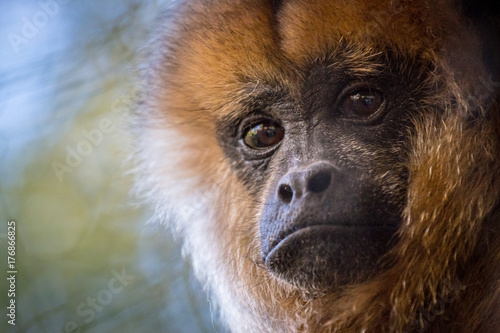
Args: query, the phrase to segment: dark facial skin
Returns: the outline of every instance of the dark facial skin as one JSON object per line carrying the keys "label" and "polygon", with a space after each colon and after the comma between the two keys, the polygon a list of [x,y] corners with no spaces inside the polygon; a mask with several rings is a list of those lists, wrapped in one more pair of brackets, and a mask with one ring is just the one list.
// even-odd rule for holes
{"label": "dark facial skin", "polygon": [[381,62],[382,70],[364,76],[354,75],[348,66],[326,62],[313,64],[305,70],[298,95],[292,96],[283,88],[264,86],[258,89],[245,107],[249,111],[239,116],[235,122],[222,122],[219,140],[236,171],[258,201],[264,202],[261,208],[260,233],[262,263],[271,273],[292,284],[307,290],[329,290],[347,284],[364,280],[384,267],[379,260],[397,239],[397,230],[401,223],[408,179],[406,167],[412,127],[412,118],[417,112],[419,99],[425,98],[425,91],[415,83],[424,79],[423,65],[417,61],[400,72],[397,65],[398,61],[387,55]]}

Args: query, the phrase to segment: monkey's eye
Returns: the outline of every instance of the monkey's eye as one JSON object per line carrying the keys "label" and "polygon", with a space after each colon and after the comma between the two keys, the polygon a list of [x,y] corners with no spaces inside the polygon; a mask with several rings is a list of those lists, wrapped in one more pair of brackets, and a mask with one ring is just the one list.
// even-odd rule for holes
{"label": "monkey's eye", "polygon": [[342,115],[346,117],[359,118],[365,118],[369,117],[374,114],[380,109],[382,105],[384,100],[382,94],[374,90],[368,89],[362,89],[354,92],[343,98],[341,102],[339,110]]}
{"label": "monkey's eye", "polygon": [[284,136],[284,128],[280,126],[277,122],[269,119],[262,119],[252,123],[245,131],[243,138],[244,143],[249,147],[253,149],[265,149],[276,145],[281,142]]}

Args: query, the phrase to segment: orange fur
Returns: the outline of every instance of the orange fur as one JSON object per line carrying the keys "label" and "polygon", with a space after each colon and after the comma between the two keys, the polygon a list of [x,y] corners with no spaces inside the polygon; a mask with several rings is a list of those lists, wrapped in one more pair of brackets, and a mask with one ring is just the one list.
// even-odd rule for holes
{"label": "orange fur", "polygon": [[[137,158],[142,190],[156,205],[160,219],[169,221],[178,232],[186,237],[186,251],[193,259],[196,273],[218,300],[224,317],[235,332],[412,332],[425,328],[432,332],[496,332],[500,330],[500,237],[499,233],[500,159],[499,107],[487,105],[475,92],[487,73],[480,60],[481,45],[478,37],[447,1],[321,1],[286,0],[276,13],[265,0],[213,0],[188,2],[180,7],[151,47],[156,48],[146,59],[156,64],[145,69],[146,82],[137,113],[138,131]],[[387,49],[407,58],[417,55],[433,64],[434,74],[426,85],[436,90],[434,98],[419,102],[422,108],[437,107],[435,117],[415,117],[416,134],[413,138],[408,198],[398,242],[386,257],[391,267],[371,280],[335,293],[313,297],[276,278],[261,267],[258,223],[261,203],[252,196],[233,172],[216,140],[216,122],[238,110],[240,103],[262,84],[284,87],[294,95],[303,68],[315,60],[330,57],[341,52],[353,72],[385,70],[369,59]],[[487,110],[472,124],[466,119],[478,108]],[[349,44],[351,52],[341,51],[341,43]]]}

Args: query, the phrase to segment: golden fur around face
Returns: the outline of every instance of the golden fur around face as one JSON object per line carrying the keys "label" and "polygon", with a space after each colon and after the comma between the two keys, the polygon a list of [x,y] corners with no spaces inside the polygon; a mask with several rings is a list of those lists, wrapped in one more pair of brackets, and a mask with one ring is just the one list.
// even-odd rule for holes
{"label": "golden fur around face", "polygon": [[[496,332],[500,330],[500,237],[499,233],[500,151],[498,92],[488,81],[490,69],[482,62],[483,46],[479,34],[450,1],[323,1],[212,0],[208,1],[188,1],[169,9],[162,15],[153,39],[147,45],[141,70],[143,89],[137,105],[133,125],[137,134],[136,156],[139,191],[155,206],[158,220],[169,225],[185,240],[184,251],[193,261],[196,275],[216,300],[223,318],[234,332],[419,332]],[[278,87],[294,98],[299,98],[301,83],[309,65],[328,59],[332,63],[341,62],[353,76],[389,72],[382,59],[390,54],[400,61],[393,65],[402,71],[417,59],[425,65],[415,88],[426,97],[412,102],[422,112],[413,116],[408,162],[403,167],[409,171],[408,186],[397,242],[386,255],[387,268],[366,281],[326,293],[311,294],[277,278],[266,270],[260,261],[259,223],[263,202],[255,192],[268,191],[269,184],[249,184],[244,182],[223,150],[217,129],[219,123],[231,121],[242,106],[263,85]],[[382,167],[389,170],[392,166],[387,162]]]}

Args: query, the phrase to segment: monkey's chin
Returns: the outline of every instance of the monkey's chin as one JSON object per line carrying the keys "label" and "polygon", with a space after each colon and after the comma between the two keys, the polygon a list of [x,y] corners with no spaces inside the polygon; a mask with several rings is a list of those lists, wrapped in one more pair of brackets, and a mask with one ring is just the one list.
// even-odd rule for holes
{"label": "monkey's chin", "polygon": [[265,258],[265,265],[268,270],[280,278],[298,287],[311,291],[332,291],[347,284],[362,282],[370,277],[382,268],[378,263],[381,256],[389,250],[391,241],[394,237],[397,228],[384,226],[355,226],[317,225],[303,228],[290,234],[278,243],[268,254]]}

